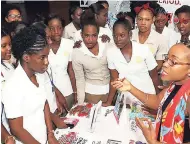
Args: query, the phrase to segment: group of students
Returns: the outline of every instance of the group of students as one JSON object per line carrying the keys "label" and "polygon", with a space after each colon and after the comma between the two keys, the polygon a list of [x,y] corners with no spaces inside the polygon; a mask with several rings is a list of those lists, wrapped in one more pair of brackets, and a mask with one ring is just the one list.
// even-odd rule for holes
{"label": "group of students", "polygon": [[[8,26],[4,26],[1,30],[1,62],[2,94],[2,113],[1,134],[2,142],[9,144],[21,143],[42,144],[57,144],[58,142],[55,138],[53,129],[58,128],[65,128],[67,127],[60,117],[69,110],[71,109],[74,104],[82,104],[85,102],[96,104],[99,100],[103,101],[103,106],[109,106],[113,104],[115,94],[118,89],[124,93],[126,103],[131,105],[135,101],[152,109],[157,111],[156,126],[155,131],[150,122],[148,129],[138,117],[136,122],[142,130],[145,137],[148,143],[180,143],[189,141],[188,136],[189,131],[188,116],[190,113],[189,101],[190,91],[190,50],[189,46],[190,24],[190,6],[184,5],[175,11],[176,19],[175,23],[180,33],[181,37],[177,38],[167,37],[167,14],[163,11],[161,7],[155,8],[152,2],[139,2],[134,9],[136,15],[137,29],[134,29],[135,16],[128,13],[119,13],[117,21],[113,25],[112,31],[107,24],[109,4],[105,1],[100,1],[93,4],[84,11],[78,6],[70,7],[71,23],[64,27],[64,23],[60,17],[52,14],[43,22],[35,22],[28,26],[20,26],[22,19],[20,10],[16,8],[9,9],[5,18]],[[159,71],[163,81],[167,81],[170,84],[160,92],[159,88],[160,82]],[[6,29],[15,26],[12,31]],[[13,57],[16,61],[9,60]],[[154,22],[155,28],[151,28]],[[20,30],[15,31],[16,27]]]}

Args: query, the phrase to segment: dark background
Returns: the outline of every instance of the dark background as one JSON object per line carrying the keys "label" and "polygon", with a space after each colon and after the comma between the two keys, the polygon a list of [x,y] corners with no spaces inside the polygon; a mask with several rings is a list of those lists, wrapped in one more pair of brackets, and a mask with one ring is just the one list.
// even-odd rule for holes
{"label": "dark background", "polygon": [[65,24],[67,24],[70,22],[69,17],[69,8],[74,5],[77,4],[79,5],[79,0],[78,2],[76,1],[26,1],[21,2],[1,1],[1,12],[3,12],[3,8],[4,8],[6,4],[11,4],[19,6],[21,8],[23,19],[23,21],[27,23],[31,23],[35,20],[36,16],[37,15],[41,15],[45,17],[47,17],[48,14],[52,13],[57,14],[62,17],[65,21]]}

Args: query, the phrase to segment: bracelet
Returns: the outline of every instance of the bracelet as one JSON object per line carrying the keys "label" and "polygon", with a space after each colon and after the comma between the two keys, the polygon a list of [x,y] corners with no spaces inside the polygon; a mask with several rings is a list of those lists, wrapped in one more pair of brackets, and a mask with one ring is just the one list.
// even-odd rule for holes
{"label": "bracelet", "polygon": [[75,94],[77,94],[77,92],[72,92]]}
{"label": "bracelet", "polygon": [[11,135],[12,136],[8,136],[5,140],[5,144],[6,144],[9,139],[12,138],[13,138],[14,142],[15,141],[15,137]]}
{"label": "bracelet", "polygon": [[149,99],[149,94],[145,93],[144,94],[146,95],[146,99],[144,103],[145,106],[146,104]]}
{"label": "bracelet", "polygon": [[48,131],[47,134],[49,135],[50,134],[54,134],[54,130],[50,130],[52,131]]}

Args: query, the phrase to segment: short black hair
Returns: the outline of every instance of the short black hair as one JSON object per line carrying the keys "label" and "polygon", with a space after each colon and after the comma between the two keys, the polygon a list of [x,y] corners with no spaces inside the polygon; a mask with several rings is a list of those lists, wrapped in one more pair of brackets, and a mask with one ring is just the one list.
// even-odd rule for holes
{"label": "short black hair", "polygon": [[13,32],[16,34],[17,33],[22,29],[28,26],[27,24],[21,21],[13,21],[9,23],[6,22],[4,25],[6,29],[7,28],[10,34]]}
{"label": "short black hair", "polygon": [[157,7],[155,10],[155,15],[161,14],[165,14],[166,16],[167,12],[166,11],[163,7],[159,6],[161,7]]}
{"label": "short black hair", "polygon": [[99,3],[94,3],[90,5],[89,8],[94,14],[98,14],[99,16],[100,12],[101,11],[106,8],[101,4]]}
{"label": "short black hair", "polygon": [[72,16],[70,15],[73,15],[78,8],[83,9],[78,5],[72,5],[74,6],[70,6],[69,13],[70,17],[70,21],[72,21]]}
{"label": "short black hair", "polygon": [[122,17],[120,18],[115,22],[113,26],[113,31],[117,25],[123,25],[125,29],[129,32],[132,30],[131,24],[130,24],[129,20],[125,19],[125,17]]}
{"label": "short black hair", "polygon": [[107,0],[98,0],[97,4],[98,3],[102,5],[103,4],[107,4],[109,7],[109,4]]}
{"label": "short black hair", "polygon": [[60,21],[62,25],[63,28],[65,26],[65,22],[64,19],[59,16],[60,15],[54,14],[49,14],[46,20],[45,19],[45,24],[48,25],[48,24],[51,20],[56,19]]}
{"label": "short black hair", "polygon": [[8,30],[6,28],[2,27],[1,30],[1,38],[6,36],[10,36],[10,34]]}
{"label": "short black hair", "polygon": [[12,41],[12,52],[15,58],[18,60],[22,61],[22,56],[25,54],[34,54],[42,50],[47,46],[47,42],[45,37],[44,36],[40,34],[39,30],[35,27],[34,26],[30,26],[23,29],[18,33],[15,36]]}
{"label": "short black hair", "polygon": [[190,6],[186,5],[184,5],[182,6],[175,11],[175,13],[176,17],[179,13],[186,13],[190,14]]}
{"label": "short black hair", "polygon": [[127,16],[129,16],[132,20],[133,24],[135,24],[135,15],[131,12],[119,12],[116,17],[118,18],[116,19],[121,19]]}
{"label": "short black hair", "polygon": [[10,4],[6,4],[4,8],[3,9],[2,13],[3,15],[2,14],[4,20],[6,16],[7,17],[9,13],[9,11],[14,10],[14,9],[18,10],[20,14],[22,14],[21,10],[18,6]]}
{"label": "short black hair", "polygon": [[48,26],[42,22],[35,22],[30,25],[36,27],[39,31],[37,32],[41,33],[39,34],[45,37],[46,39],[46,32],[45,31],[47,27],[48,29]]}
{"label": "short black hair", "polygon": [[75,6],[70,7],[69,12],[70,15],[73,15],[78,8],[79,8],[83,9],[79,6],[77,5],[73,5]]}
{"label": "short black hair", "polygon": [[96,22],[95,23],[95,19],[92,19],[88,18],[84,20],[81,26],[81,31],[83,32],[84,31],[84,27],[89,25],[94,26],[97,28],[97,32],[99,33],[99,28]]}

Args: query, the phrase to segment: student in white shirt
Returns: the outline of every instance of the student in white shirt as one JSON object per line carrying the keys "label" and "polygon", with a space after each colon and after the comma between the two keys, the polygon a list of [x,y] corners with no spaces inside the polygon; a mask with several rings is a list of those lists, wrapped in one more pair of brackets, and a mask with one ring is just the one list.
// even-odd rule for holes
{"label": "student in white shirt", "polygon": [[70,6],[69,13],[72,21],[66,26],[65,26],[63,34],[63,37],[69,39],[73,40],[73,38],[75,34],[79,29],[80,31],[80,17],[83,11],[82,8],[78,7],[80,6],[75,5],[71,7]]}
{"label": "student in white shirt", "polygon": [[72,58],[73,68],[75,73],[77,90],[78,102],[81,105],[84,101],[92,103],[98,103],[101,99],[103,102],[107,101],[107,98],[110,93],[109,92],[109,88],[110,76],[109,71],[107,66],[106,51],[106,44],[101,42],[97,42],[99,29],[94,19],[86,19],[83,24],[82,26],[82,30],[81,35],[83,39],[83,42],[81,43],[81,47],[77,48],[73,50]]}
{"label": "student in white shirt", "polygon": [[[131,32],[131,26],[130,22],[123,17],[119,19],[114,23],[113,28],[113,34],[115,44],[111,44],[107,46],[108,48],[107,53],[108,67],[110,70],[111,77],[113,81],[118,78],[127,78],[134,85],[140,89],[145,92],[149,92],[153,94],[156,94],[155,89],[158,85],[158,76],[156,68],[157,64],[154,58],[154,57],[147,46],[140,44],[136,42],[132,42],[130,39],[132,33]],[[136,101],[138,101],[134,96],[128,93],[124,93],[124,94],[126,98],[126,102],[127,104],[131,104]],[[107,103],[105,104],[110,105],[113,99],[113,97],[109,97]]]}
{"label": "student in white shirt", "polygon": [[151,25],[153,24],[155,18],[154,15],[154,7],[153,9],[154,4],[152,3],[155,3],[150,1],[148,2],[144,2],[144,4],[141,2],[137,2],[135,7],[134,9],[137,15],[136,17],[137,25],[138,29],[133,30],[132,33],[132,40],[137,42],[143,44],[147,45],[153,54],[158,64],[157,68],[158,70],[158,72],[161,68],[163,63],[164,57],[163,55],[167,54],[167,52],[168,46],[166,40],[160,35],[162,34],[157,33],[155,30],[151,29]]}
{"label": "student in white shirt", "polygon": [[[95,19],[96,22],[99,28],[99,32],[98,39],[99,37],[98,41],[102,41],[102,36],[106,36],[105,35],[109,37],[110,41],[113,42],[112,34],[111,30],[107,27],[106,28],[106,24],[108,16],[108,10],[102,5],[98,3],[95,3],[88,7],[90,8],[86,10],[82,13],[81,18],[81,26],[84,18],[85,20],[87,16],[88,17],[94,19]],[[76,32],[73,40],[76,42],[77,41],[82,41],[81,32],[81,30],[80,30]]]}
{"label": "student in white shirt", "polygon": [[49,48],[46,41],[43,36],[39,34],[37,29],[34,27],[30,27],[24,29],[19,33],[15,36],[12,42],[12,50],[13,54],[18,61],[19,59],[19,64],[12,75],[9,79],[5,84],[2,94],[2,101],[4,105],[6,115],[8,119],[10,127],[11,132],[21,143],[36,144],[46,144],[48,140],[48,144],[58,144],[53,131],[50,113],[49,105],[46,98],[46,93],[44,85],[45,85],[45,80],[39,80],[43,78],[36,74],[39,73],[43,73],[47,70],[49,62],[48,61]]}
{"label": "student in white shirt", "polygon": [[58,90],[62,93],[64,97],[60,98],[59,96],[59,98],[61,102],[66,100],[68,105],[69,110],[73,105],[73,104],[77,102],[77,92],[76,88],[74,72],[72,66],[71,58],[71,54],[73,49],[74,42],[73,41],[68,39],[62,38],[63,29],[63,25],[62,21],[60,17],[56,15],[50,15],[47,20],[47,24],[51,32],[51,37],[52,43],[48,46],[50,46],[50,53],[48,57],[48,58],[50,65],[50,72],[49,70],[50,75],[52,75],[54,85],[56,86]]}
{"label": "student in white shirt", "polygon": [[175,15],[176,17],[174,18],[174,22],[178,29],[180,33],[179,37],[178,38],[178,43],[182,42],[183,43],[188,43],[190,40],[190,6],[188,5],[184,5],[182,6],[178,9],[175,11]]}
{"label": "student in white shirt", "polygon": [[[9,63],[8,64],[7,60],[10,60],[11,56],[11,38],[7,31],[3,27],[1,30],[1,92],[5,83],[9,78],[13,72],[14,71],[14,67]],[[11,135],[10,130],[6,116],[5,112],[4,111],[4,106],[1,102],[1,142],[4,143],[11,144],[15,144],[15,140],[13,136]]]}
{"label": "student in white shirt", "polygon": [[174,30],[167,27],[169,19],[170,19],[170,15],[167,13],[163,7],[158,7],[157,9],[156,7],[155,14],[155,20],[154,24],[155,28],[155,31],[161,34],[167,42],[168,46],[167,53],[171,47],[177,43],[177,35],[178,35]]}
{"label": "student in white shirt", "polygon": [[[49,104],[51,115],[52,120],[56,127],[59,128],[65,128],[67,127],[65,123],[64,124],[63,120],[58,116],[64,112],[63,108],[67,108],[66,101],[65,99],[65,102],[62,106],[61,103],[59,101],[59,97],[63,97],[63,96],[59,90],[56,87],[53,83],[52,76],[47,70],[46,72],[42,74],[37,74],[40,75],[44,75],[42,76],[38,76],[43,78],[42,80],[46,79],[45,80],[45,87],[47,95],[47,99]],[[51,34],[48,26],[41,22],[36,22],[31,25],[34,26],[39,30],[39,34],[44,36],[44,37],[47,41],[48,45],[50,45],[52,43],[51,38]]]}

